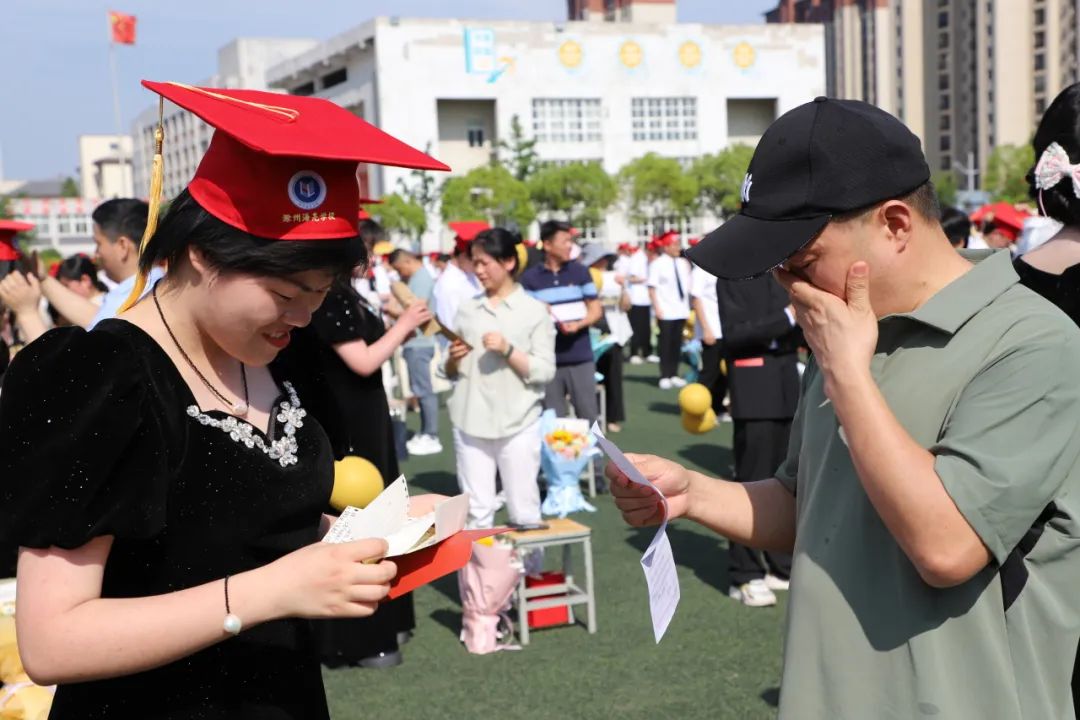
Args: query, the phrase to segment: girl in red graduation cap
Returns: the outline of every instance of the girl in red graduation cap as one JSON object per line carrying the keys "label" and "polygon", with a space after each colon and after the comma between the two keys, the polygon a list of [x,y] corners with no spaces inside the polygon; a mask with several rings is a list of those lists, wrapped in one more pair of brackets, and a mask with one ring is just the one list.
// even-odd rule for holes
{"label": "girl in red graduation cap", "polygon": [[302,369],[280,357],[295,329],[306,325],[336,278],[346,278],[365,256],[356,228],[358,161],[432,169],[448,168],[325,100],[240,90],[213,90],[168,83],[143,83],[218,129],[195,177],[155,230],[153,212],[141,259],[141,279],[156,264],[166,264],[169,274],[142,301],[92,330],[57,328],[26,348],[11,365],[0,405],[0,540],[19,544],[18,630],[25,667],[38,683],[59,684],[51,718],[203,718],[276,720],[329,717],[309,619],[371,615],[396,571],[379,539],[336,545],[319,544],[333,479],[333,453],[319,408],[320,394]]}

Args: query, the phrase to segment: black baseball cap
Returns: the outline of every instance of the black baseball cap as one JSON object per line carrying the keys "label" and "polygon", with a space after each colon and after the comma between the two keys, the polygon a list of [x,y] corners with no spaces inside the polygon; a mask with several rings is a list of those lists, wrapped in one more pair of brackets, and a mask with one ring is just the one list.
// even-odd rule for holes
{"label": "black baseball cap", "polygon": [[686,251],[686,258],[711,273],[725,279],[749,279],[768,272],[808,245],[835,215],[862,209],[912,192],[930,179],[930,172],[917,137],[897,118],[866,102],[819,97],[782,115],[767,129],[756,148],[742,187],[742,210],[704,238],[700,243]]}

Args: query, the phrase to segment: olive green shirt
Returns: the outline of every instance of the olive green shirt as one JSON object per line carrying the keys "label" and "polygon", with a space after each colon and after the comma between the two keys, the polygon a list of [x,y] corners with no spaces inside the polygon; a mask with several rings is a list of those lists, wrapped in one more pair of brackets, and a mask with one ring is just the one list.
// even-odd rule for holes
{"label": "olive green shirt", "polygon": [[926,584],[883,523],[862,487],[832,406],[824,394],[823,377],[812,361],[806,372],[788,457],[776,477],[797,496],[797,524],[779,717],[802,720],[956,718],[1049,720],[1074,717],[1069,685],[1080,632],[1080,330],[1054,306],[1019,284],[1007,252],[966,253],[977,264],[912,313],[883,317],[871,372],[893,413],[913,439],[936,456],[935,469],[949,495],[992,554],[992,562],[967,583],[941,590]]}

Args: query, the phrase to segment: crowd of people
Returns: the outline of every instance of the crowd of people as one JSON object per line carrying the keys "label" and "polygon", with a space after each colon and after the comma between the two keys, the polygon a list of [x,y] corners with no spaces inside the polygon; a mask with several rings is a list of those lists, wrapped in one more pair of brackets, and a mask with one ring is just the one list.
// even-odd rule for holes
{"label": "crowd of people", "polygon": [[[1080,84],[1065,90],[1048,109],[1032,142],[1037,161],[1029,174],[1034,212],[998,204],[973,215],[940,205],[918,140],[894,117],[863,103],[819,98],[778,118],[754,150],[740,212],[701,240],[669,230],[641,244],[583,242],[570,222],[545,220],[534,247],[513,230],[474,221],[450,223],[454,246],[432,254],[388,237],[355,198],[355,164],[380,161],[435,171],[446,166],[385,134],[372,154],[370,125],[324,100],[149,82],[146,86],[215,126],[216,134],[195,176],[158,223],[156,200],[110,199],[93,211],[95,256],[74,255],[49,267],[10,244],[19,223],[0,222],[0,577],[19,574],[18,627],[26,668],[36,681],[59,685],[51,718],[327,718],[319,665],[396,666],[416,628],[411,596],[383,603],[396,569],[380,539],[324,545],[335,459],[362,457],[390,482],[405,456],[440,454],[440,396],[446,396],[457,479],[469,501],[468,526],[489,529],[502,506],[515,527],[541,526],[541,413],[604,422],[609,433],[628,423],[623,364],[656,364],[659,389],[676,390],[695,380],[709,389],[715,414],[733,422],[733,477],[713,478],[652,454],[629,458],[664,494],[670,518],[686,517],[728,538],[729,597],[749,607],[775,606],[778,592],[789,592],[780,717],[1073,717],[1080,622],[1080,390],[1071,371],[1080,356]],[[611,466],[608,489],[629,525],[650,525],[665,518],[655,495]],[[413,403],[420,429],[405,439],[392,407]],[[419,496],[410,512],[426,512],[438,498]],[[323,122],[345,128],[334,136],[311,132]],[[837,178],[811,171],[829,165],[844,169]]]}

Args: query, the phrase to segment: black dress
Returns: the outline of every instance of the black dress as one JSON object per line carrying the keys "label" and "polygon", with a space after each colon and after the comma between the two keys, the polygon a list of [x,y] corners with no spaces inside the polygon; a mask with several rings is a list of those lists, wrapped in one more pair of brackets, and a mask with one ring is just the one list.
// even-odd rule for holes
{"label": "black dress", "polygon": [[[140,597],[181,590],[259,567],[318,539],[319,520],[332,488],[332,449],[326,434],[314,416],[300,417],[306,390],[301,377],[282,377],[278,361],[270,367],[282,391],[268,435],[219,411],[200,412],[187,385],[163,349],[138,327],[121,320],[107,320],[90,332],[75,328],[54,329],[22,351],[10,365],[0,401],[0,541],[36,548],[78,548],[96,536],[115,537],[104,571],[102,597]],[[63,685],[58,688],[50,719],[289,720],[329,717],[311,624],[301,619],[271,621],[163,667],[124,677]],[[290,452],[289,430],[294,433],[295,455]],[[236,423],[232,432],[218,425]]]}
{"label": "black dress", "polygon": [[[1018,257],[1013,264],[1022,284],[1051,302],[1068,315],[1080,327],[1080,264],[1069,267],[1059,274],[1054,274],[1035,268],[1022,260]],[[1071,683],[1074,705],[1080,709],[1080,647],[1075,660]]]}
{"label": "black dress", "polygon": [[[340,358],[333,346],[360,339],[370,346],[383,336],[385,328],[379,316],[350,285],[338,283],[331,291],[313,317],[305,333],[317,348],[314,354],[317,359],[312,369],[319,374],[321,383],[333,390],[335,416],[338,426],[333,434],[335,457],[354,455],[367,459],[377,467],[386,483],[392,482],[399,474],[387,399],[383,384],[381,368],[368,376],[358,375]],[[329,666],[355,664],[364,659],[398,650],[397,633],[412,631],[415,625],[412,595],[405,596],[382,604],[374,615],[367,618],[317,621],[316,626],[322,659]]]}

